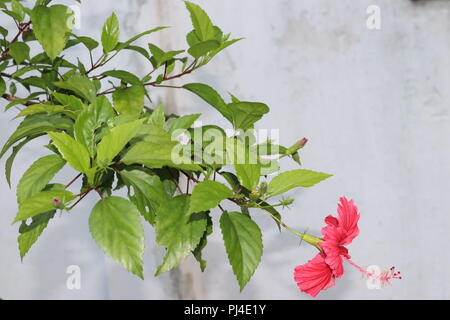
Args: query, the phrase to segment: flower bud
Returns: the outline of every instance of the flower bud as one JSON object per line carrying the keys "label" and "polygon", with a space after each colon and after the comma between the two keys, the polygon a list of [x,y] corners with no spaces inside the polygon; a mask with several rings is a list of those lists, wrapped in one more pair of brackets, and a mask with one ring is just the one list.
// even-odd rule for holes
{"label": "flower bud", "polygon": [[55,198],[51,201],[53,202],[53,206],[57,209],[63,209],[63,204],[61,200],[62,199],[56,198]]}
{"label": "flower bud", "polygon": [[261,193],[257,190],[253,190],[250,194],[249,196],[250,200],[255,201],[259,199],[261,195]]}
{"label": "flower bud", "polygon": [[298,141],[293,145],[289,148],[287,149],[286,154],[288,154],[289,155],[294,153],[301,149],[307,144],[308,140],[307,138],[304,138]]}

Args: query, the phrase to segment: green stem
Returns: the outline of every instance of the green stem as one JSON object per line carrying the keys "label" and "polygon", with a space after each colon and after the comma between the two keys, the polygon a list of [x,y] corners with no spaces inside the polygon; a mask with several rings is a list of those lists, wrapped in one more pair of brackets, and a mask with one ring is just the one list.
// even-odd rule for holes
{"label": "green stem", "polygon": [[321,239],[307,234],[301,233],[288,226],[277,217],[272,214],[271,213],[266,211],[267,213],[271,215],[271,217],[279,223],[281,227],[282,227],[293,234],[299,237],[306,242],[311,245],[317,248],[321,251],[322,250],[318,244],[324,240]]}

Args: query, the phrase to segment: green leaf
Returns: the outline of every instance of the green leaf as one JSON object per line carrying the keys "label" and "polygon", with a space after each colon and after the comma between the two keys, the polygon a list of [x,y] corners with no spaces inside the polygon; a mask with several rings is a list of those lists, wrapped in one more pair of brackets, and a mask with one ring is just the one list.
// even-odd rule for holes
{"label": "green leaf", "polygon": [[286,192],[294,188],[299,187],[311,187],[324,180],[332,176],[328,174],[324,173],[301,169],[289,171],[282,173],[276,177],[271,180],[268,187],[268,194],[272,197]]}
{"label": "green leaf", "polygon": [[181,117],[174,119],[167,123],[166,124],[165,129],[171,134],[177,130],[181,130],[190,128],[201,115],[202,114],[193,114],[191,115],[181,116]]}
{"label": "green leaf", "polygon": [[291,156],[294,161],[300,165],[302,165],[299,152],[296,152],[291,155]]}
{"label": "green leaf", "polygon": [[186,40],[188,44],[190,47],[194,46],[199,43],[201,42],[201,41],[197,35],[195,30],[193,30],[186,35]]}
{"label": "green leaf", "polygon": [[4,78],[0,77],[0,96],[2,96],[6,91],[6,82],[2,79]]}
{"label": "green leaf", "polygon": [[142,83],[140,79],[135,75],[127,71],[121,70],[110,70],[112,71],[107,71],[102,73],[102,75],[108,76],[119,79],[124,82],[127,83],[135,85],[142,85]]}
{"label": "green leaf", "polygon": [[85,106],[81,100],[77,97],[73,95],[68,95],[56,92],[51,93],[56,99],[58,101],[68,109],[74,111],[78,111],[82,110],[86,107]]}
{"label": "green leaf", "polygon": [[[1,26],[0,27],[0,34],[5,38],[7,37],[8,33],[9,33],[7,29]],[[0,2],[1,4],[1,0]]]}
{"label": "green leaf", "polygon": [[[27,73],[31,71],[38,70],[42,71],[46,71],[49,69],[45,66],[30,66],[28,67],[20,68],[11,75],[14,78],[18,78]],[[27,56],[26,58],[28,58]]]}
{"label": "green leaf", "polygon": [[202,171],[201,167],[193,162],[189,157],[176,154],[171,152],[180,145],[176,142],[172,141],[163,144],[147,141],[143,141],[135,144],[128,150],[122,158],[122,162],[128,165],[133,164],[142,164],[150,168],[162,168],[163,166],[167,166],[183,170],[198,171]]}
{"label": "green leaf", "polygon": [[64,166],[66,162],[58,155],[50,155],[41,158],[34,162],[21,178],[17,187],[17,198],[19,203],[21,203],[44,189],[47,185],[53,178]]}
{"label": "green leaf", "polygon": [[153,56],[154,61],[155,63],[154,67],[157,68],[164,64],[166,62],[173,59],[176,56],[184,52],[184,50],[180,50],[174,51],[165,52],[161,49],[155,45],[150,43],[149,46],[150,51]]}
{"label": "green leaf", "polygon": [[11,154],[6,161],[5,166],[5,176],[8,184],[11,188],[11,172],[14,161],[18,153],[23,147],[26,144],[34,138],[31,137],[26,139],[25,139],[15,146],[14,146]]}
{"label": "green leaf", "polygon": [[50,7],[42,6],[36,6],[31,13],[31,17],[34,33],[37,39],[51,60],[54,60],[65,47],[71,28],[70,22],[73,12],[67,7],[63,5],[55,5]]}
{"label": "green leaf", "polygon": [[124,148],[132,138],[134,138],[139,131],[142,125],[143,121],[142,119],[120,125],[112,129],[102,140],[99,144],[97,148],[97,160],[98,164],[105,167],[109,165],[112,161]]}
{"label": "green leaf", "polygon": [[74,41],[77,43],[81,43],[90,51],[91,51],[98,47],[99,43],[96,40],[89,37],[83,36],[78,36],[72,33],[71,36],[72,36],[76,39],[72,41]]}
{"label": "green leaf", "polygon": [[192,55],[194,58],[199,59],[199,58],[220,47],[220,42],[216,40],[208,40],[199,43],[191,47],[188,51],[188,53]]}
{"label": "green leaf", "polygon": [[104,123],[115,116],[115,112],[111,104],[107,98],[103,96],[101,96],[96,99],[94,103],[85,108],[79,115],[75,123],[74,128],[74,133],[76,140],[83,144],[88,150],[92,158],[95,156],[95,145],[96,135],[95,131]]}
{"label": "green leaf", "polygon": [[114,107],[119,113],[127,115],[138,115],[141,113],[144,106],[145,90],[142,85],[135,85],[122,89],[116,90],[113,94]]}
{"label": "green leaf", "polygon": [[48,134],[51,138],[54,144],[57,148],[65,160],[76,170],[83,173],[88,174],[91,167],[90,162],[90,156],[88,150],[79,142],[74,139],[69,135],[64,133],[50,132]]}
{"label": "green leaf", "polygon": [[107,53],[115,49],[119,41],[120,35],[120,28],[118,19],[115,13],[113,13],[106,21],[103,26],[102,34],[101,36],[101,40],[103,47],[104,52]]}
{"label": "green leaf", "polygon": [[30,50],[29,46],[25,43],[21,42],[14,42],[9,45],[9,52],[10,54],[13,58],[16,63],[16,64],[20,64],[27,59],[29,59]]}
{"label": "green leaf", "polygon": [[160,104],[153,112],[150,117],[148,121],[148,124],[154,125],[155,127],[163,129],[165,124],[165,115],[164,108],[162,104]]}
{"label": "green leaf", "polygon": [[21,16],[14,12],[10,10],[5,9],[7,10],[2,10],[2,14],[3,13],[9,16],[14,19],[14,20],[19,21],[21,20]]}
{"label": "green leaf", "polygon": [[227,119],[231,122],[233,122],[232,114],[227,105],[222,98],[214,89],[207,85],[199,83],[190,83],[192,84],[187,84],[182,87],[192,92],[201,98],[217,110]]}
{"label": "green leaf", "polygon": [[234,165],[235,167],[236,173],[242,186],[243,186],[250,190],[255,190],[258,185],[260,178],[261,173],[261,169],[260,165],[256,164],[236,164]]}
{"label": "green leaf", "polygon": [[232,103],[228,105],[229,110],[232,115],[232,122],[235,129],[241,129],[246,130],[252,127],[254,123],[260,120],[264,114],[268,113],[270,110],[268,106],[262,103],[248,102],[240,102],[236,103]]}
{"label": "green leaf", "polygon": [[[10,94],[14,96],[16,94],[17,90],[16,84],[13,82],[11,82],[9,87],[10,93]],[[6,108],[5,106],[5,111],[9,109],[9,104]],[[12,104],[14,102],[13,100]]]}
{"label": "green leaf", "polygon": [[134,51],[140,54],[148,60],[149,60],[150,62],[151,58],[148,52],[145,48],[138,46],[134,45],[130,45],[123,49],[125,49],[129,50]]}
{"label": "green leaf", "polygon": [[92,81],[89,80],[86,76],[76,73],[64,81],[59,81],[54,83],[54,85],[60,88],[68,90],[74,92],[74,93],[92,103],[95,101],[96,97],[97,89]]}
{"label": "green leaf", "polygon": [[258,225],[247,216],[238,212],[226,212],[222,214],[220,221],[220,225],[227,253],[229,261],[240,286],[241,292],[245,286],[253,275],[261,260],[263,250],[262,235]]}
{"label": "green leaf", "polygon": [[157,276],[178,266],[198,245],[205,231],[207,223],[207,217],[205,213],[200,213],[192,215],[188,212],[189,202],[189,196],[185,195],[181,195],[167,201],[161,205],[157,216],[156,225],[156,240],[158,245],[163,246],[167,249],[163,262],[158,268],[156,274]]}
{"label": "green leaf", "polygon": [[134,195],[129,195],[129,198],[132,203],[135,204],[140,213],[149,224],[153,226],[155,225],[156,217],[156,210],[143,194],[139,190],[135,189],[134,190]]}
{"label": "green leaf", "polygon": [[[236,192],[243,188],[239,181],[237,177],[237,176],[230,172],[223,171],[219,173],[225,179],[232,189],[232,190]],[[242,190],[245,191],[245,189]]]}
{"label": "green leaf", "polygon": [[223,184],[215,181],[203,181],[196,185],[193,191],[190,203],[189,212],[192,213],[198,212],[207,211],[219,205],[221,201],[230,198],[236,198],[237,196],[227,187]]}
{"label": "green leaf", "polygon": [[10,136],[6,143],[3,147],[0,153],[0,159],[8,149],[14,144],[18,141],[26,137],[33,136],[44,135],[47,131],[56,130],[71,130],[73,125],[72,120],[62,117],[58,115],[50,116],[43,114],[38,114],[29,116],[24,119],[17,128],[15,132]]}
{"label": "green leaf", "polygon": [[21,224],[19,231],[18,243],[20,254],[22,260],[36,242],[44,230],[47,226],[49,221],[53,218],[56,212],[55,210],[51,210],[53,211],[46,212],[33,217],[30,225],[27,225],[25,221]]}
{"label": "green leaf", "polygon": [[232,160],[238,177],[241,185],[250,190],[255,190],[259,182],[261,174],[261,168],[258,162],[258,156],[256,152],[257,148],[250,148],[248,141],[244,142],[238,139],[232,139],[226,139],[227,151],[228,157]]}
{"label": "green leaf", "polygon": [[122,170],[120,174],[126,184],[133,186],[134,189],[142,193],[142,194],[152,205],[156,206],[155,210],[168,199],[164,186],[159,177],[155,175],[151,175],[141,170],[135,170]]}
{"label": "green leaf", "polygon": [[40,104],[37,104],[29,106],[21,111],[16,117],[16,118],[40,113],[44,113],[51,114],[62,113],[65,109],[65,107],[60,105],[54,105]]}
{"label": "green leaf", "polygon": [[195,30],[196,34],[201,41],[211,40],[215,40],[215,30],[213,25],[210,19],[203,9],[199,6],[191,2],[187,1],[186,0],[185,4],[190,13],[192,23]]}
{"label": "green leaf", "polygon": [[203,249],[206,247],[207,243],[208,236],[212,235],[213,229],[213,223],[211,218],[208,214],[207,217],[207,224],[206,229],[199,243],[196,248],[193,252],[193,254],[197,261],[199,262],[202,273],[206,270],[207,261],[203,259],[202,254]]}
{"label": "green leaf", "polygon": [[237,38],[239,39],[235,39],[223,42],[219,47],[215,49],[211,52],[209,53],[208,58],[211,59],[219,53],[235,43],[241,40],[243,40],[243,38]]}
{"label": "green leaf", "polygon": [[162,27],[157,27],[147,31],[141,33],[137,35],[122,43],[120,43],[117,45],[116,52],[118,52],[129,47],[130,45],[131,44],[140,38],[146,35],[168,28],[167,26],[160,26]]}
{"label": "green leaf", "polygon": [[14,219],[13,224],[20,221],[24,221],[37,215],[43,213],[50,211],[55,209],[54,202],[55,199],[59,199],[63,205],[73,200],[76,196],[69,191],[61,190],[55,190],[53,191],[44,191],[37,193],[31,197],[25,200],[19,204],[19,211]]}
{"label": "green leaf", "polygon": [[183,150],[183,147],[177,142],[171,140],[171,136],[166,131],[151,124],[144,124],[140,133],[141,141],[138,142],[132,145],[122,158],[122,161],[126,164],[131,164],[135,163],[142,164],[150,168],[161,168],[164,166],[168,166],[185,170],[198,171],[202,171],[202,168],[191,160],[189,151],[181,154],[177,152]]}
{"label": "green leaf", "polygon": [[154,124],[145,124],[141,127],[141,131],[139,133],[142,139],[141,140],[155,143],[160,144],[172,143],[171,137],[169,133],[162,128],[157,126]]}
{"label": "green leaf", "polygon": [[13,12],[19,17],[18,21],[21,22],[24,20],[26,14],[24,8],[22,4],[16,0],[11,0],[11,6],[12,12]]}
{"label": "green leaf", "polygon": [[[49,84],[44,78],[42,78],[35,76],[31,76],[24,79],[19,80],[26,88],[31,87],[30,86],[46,90],[48,88]],[[20,69],[18,72],[20,73]]]}
{"label": "green leaf", "polygon": [[108,197],[98,202],[93,209],[89,219],[90,232],[97,243],[103,251],[129,271],[143,279],[143,267],[144,241],[144,231],[142,227],[138,210],[130,201],[119,197]]}
{"label": "green leaf", "polygon": [[265,176],[278,172],[280,169],[279,159],[273,159],[272,160],[268,159],[262,159],[261,157],[259,165],[260,169],[260,174],[261,176]]}

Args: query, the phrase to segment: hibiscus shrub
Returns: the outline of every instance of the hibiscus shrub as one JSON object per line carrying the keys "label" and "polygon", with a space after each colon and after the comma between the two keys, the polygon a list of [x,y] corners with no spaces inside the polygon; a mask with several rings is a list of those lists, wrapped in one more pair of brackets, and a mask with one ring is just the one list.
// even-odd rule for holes
{"label": "hibiscus shrub", "polygon": [[[231,267],[242,290],[255,272],[263,252],[262,233],[249,212],[255,208],[271,216],[279,228],[284,228],[319,249],[318,255],[306,265],[296,268],[295,277],[300,289],[314,296],[321,290],[329,287],[343,274],[342,261],[350,261],[345,246],[358,234],[357,221],[359,216],[353,203],[342,198],[338,218],[327,217],[322,239],[300,233],[283,224],[279,209],[292,204],[293,200],[279,196],[296,187],[311,187],[331,176],[321,172],[299,169],[278,174],[280,158],[290,158],[300,165],[299,151],[308,141],[303,139],[287,148],[270,141],[256,143],[254,126],[270,109],[265,103],[241,100],[232,94],[228,103],[209,85],[198,83],[174,85],[172,81],[186,76],[206,65],[223,50],[239,41],[222,32],[199,6],[191,2],[185,1],[194,28],[186,36],[188,50],[165,50],[150,42],[146,48],[136,45],[136,40],[162,31],[167,27],[156,27],[124,41],[120,41],[120,28],[117,16],[113,13],[104,24],[99,41],[74,33],[74,14],[66,5],[52,4],[50,0],[37,0],[30,9],[17,0],[0,0],[2,22],[12,18],[17,30],[0,25],[0,95],[5,101],[5,112],[17,111],[15,117],[23,119],[0,151],[1,158],[12,149],[6,161],[6,179],[9,184],[13,162],[20,150],[29,142],[39,137],[46,137],[48,155],[36,160],[25,173],[17,185],[18,213],[12,222],[20,223],[18,245],[22,260],[58,212],[71,212],[91,192],[98,194],[99,200],[92,209],[89,220],[90,232],[100,248],[130,272],[143,278],[144,231],[143,223],[151,225],[156,231],[156,243],[166,249],[166,254],[156,271],[157,276],[176,267],[191,253],[197,260],[203,271],[207,265],[201,254],[213,229],[212,212],[220,213],[220,228]],[[163,104],[154,105],[149,92],[162,87],[190,91],[219,112],[232,125],[232,135],[217,125],[195,125],[200,114],[178,115],[166,114]],[[144,75],[137,75],[116,66],[110,67],[116,56],[131,51],[136,53],[149,64]],[[55,175],[67,165],[75,171],[73,179],[65,184],[54,182]],[[86,51],[87,61],[72,55],[69,49],[81,45]],[[232,212],[224,210],[221,204],[225,200],[237,208]],[[395,276],[393,272],[380,278],[385,279]],[[122,197],[113,195],[123,188]]]}

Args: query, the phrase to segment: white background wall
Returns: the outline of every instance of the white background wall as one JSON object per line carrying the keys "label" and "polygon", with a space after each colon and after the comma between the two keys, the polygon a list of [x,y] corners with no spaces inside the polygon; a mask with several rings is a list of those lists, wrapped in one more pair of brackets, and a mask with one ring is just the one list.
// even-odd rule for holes
{"label": "white background wall", "polygon": [[[291,192],[297,203],[284,214],[286,223],[318,236],[325,216],[334,212],[338,198],[343,195],[354,199],[361,210],[360,235],[349,248],[353,259],[363,265],[396,266],[402,271],[404,279],[383,290],[368,290],[359,273],[347,265],[345,277],[337,281],[336,286],[320,295],[320,299],[450,299],[450,253],[447,249],[450,225],[448,196],[450,187],[450,1],[368,0],[302,0],[229,0],[225,1],[199,0],[216,24],[236,37],[247,38],[219,56],[209,66],[176,83],[207,82],[225,95],[228,91],[243,99],[266,102],[273,111],[260,123],[259,128],[281,129],[281,142],[287,145],[305,136],[311,141],[302,152],[303,167],[335,174],[333,178],[311,189]],[[279,233],[270,218],[256,212],[252,213],[263,229],[265,250],[261,265],[244,292],[240,294],[227,260],[217,225],[205,253],[209,270],[199,275],[189,262],[180,270],[154,279],[153,274],[164,253],[163,249],[154,247],[154,233],[147,227],[145,266],[146,281],[142,281],[129,274],[104,256],[90,237],[87,221],[95,197],[90,198],[69,215],[54,219],[37,244],[21,264],[16,243],[17,227],[9,225],[17,209],[14,190],[9,190],[3,177],[0,184],[0,297],[7,299],[104,299],[113,298],[136,299],[196,298],[219,299],[309,299],[306,295],[299,293],[293,280],[293,267],[307,262],[316,252],[287,233]],[[77,33],[99,37],[102,24],[113,9],[118,15],[123,27],[122,39],[159,25],[176,26],[150,39],[165,49],[185,48],[184,34],[192,29],[182,1],[144,0],[115,1],[85,0],[81,7],[83,27]],[[183,114],[203,112],[203,123],[224,123],[216,112],[191,94],[154,89],[151,94],[168,102],[167,109]],[[29,145],[19,156],[15,166],[13,184],[43,150],[44,139]],[[115,67],[130,69],[144,76],[149,67],[137,56],[129,54],[115,61]],[[79,265],[82,271],[82,290],[73,292],[66,288],[66,266]],[[373,4],[381,6],[382,30],[371,31],[366,28],[366,8]],[[13,111],[0,116],[1,144],[14,129]],[[74,175],[68,170],[58,176],[64,182]],[[294,169],[296,165],[286,161],[284,169]],[[73,52],[87,58],[80,50]]]}

